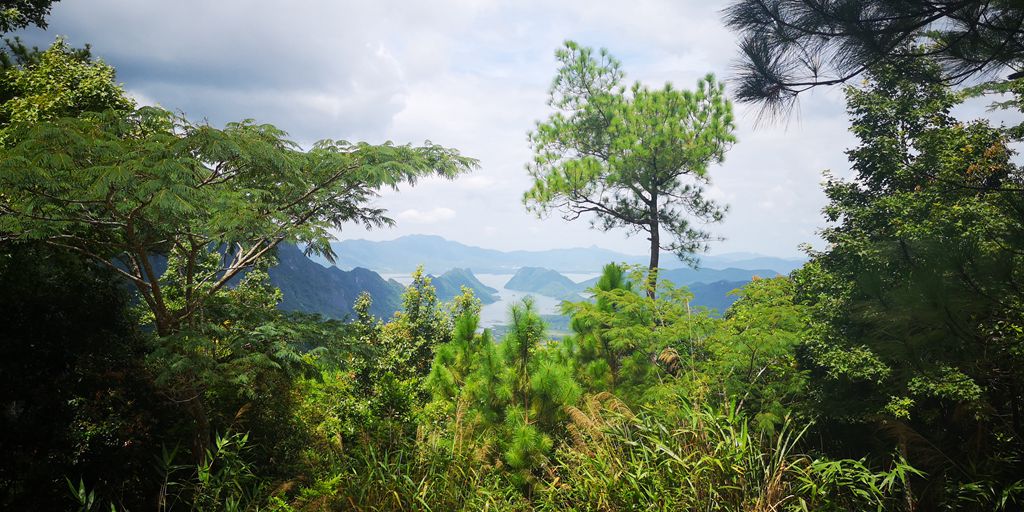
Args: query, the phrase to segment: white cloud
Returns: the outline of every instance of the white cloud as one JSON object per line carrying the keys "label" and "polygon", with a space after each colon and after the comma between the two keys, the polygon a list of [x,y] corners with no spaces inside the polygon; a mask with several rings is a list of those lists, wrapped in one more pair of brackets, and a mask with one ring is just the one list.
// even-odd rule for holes
{"label": "white cloud", "polygon": [[398,214],[398,219],[419,224],[432,224],[456,218],[456,214],[455,210],[444,207],[436,207],[426,211],[422,211],[415,209],[407,209]]}
{"label": "white cloud", "polygon": [[485,190],[494,188],[497,184],[497,182],[494,178],[481,174],[472,174],[459,179],[457,182],[462,188],[469,190]]}
{"label": "white cloud", "polygon": [[129,97],[135,101],[137,106],[159,106],[159,104],[153,99],[141,91],[129,89],[125,91]]}
{"label": "white cloud", "polygon": [[[321,138],[418,143],[428,139],[479,159],[480,169],[456,180],[428,179],[397,192],[385,191],[375,205],[398,213],[396,228],[368,232],[357,226],[345,227],[344,236],[383,239],[424,232],[503,250],[597,245],[631,253],[644,253],[647,241],[617,232],[589,230],[586,221],[566,222],[557,214],[537,220],[521,205],[522,192],[531,185],[523,167],[531,156],[525,134],[548,113],[547,89],[557,68],[553,53],[565,38],[608,49],[621,60],[628,79],[656,86],[668,82],[687,89],[709,70],[726,79],[737,56],[736,37],[721,24],[721,3],[696,0],[636,0],[627,8],[613,0],[519,1],[441,0],[434,2],[313,0],[291,8],[269,0],[243,0],[159,2],[155,0],[94,0],[55,3],[48,33],[25,34],[29,43],[44,45],[57,34],[66,34],[73,45],[92,43],[94,53],[118,69],[118,78],[141,103],[156,103],[217,124],[248,118],[277,125],[303,145]],[[825,198],[820,187],[821,171],[827,168],[839,176],[849,175],[844,149],[852,145],[839,89],[803,97],[799,115],[787,126],[754,126],[755,108],[737,105],[738,143],[728,153],[725,163],[712,169],[710,196],[731,206],[724,222],[709,229],[727,239],[713,250],[792,255],[800,242],[815,242]]]}

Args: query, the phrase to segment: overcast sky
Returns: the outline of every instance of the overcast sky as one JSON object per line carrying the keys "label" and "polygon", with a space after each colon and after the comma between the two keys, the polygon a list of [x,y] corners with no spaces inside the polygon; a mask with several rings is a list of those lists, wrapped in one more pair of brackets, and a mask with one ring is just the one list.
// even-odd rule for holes
{"label": "overcast sky", "polygon": [[[558,215],[538,220],[524,210],[520,197],[530,184],[523,166],[531,157],[526,135],[536,121],[548,116],[547,88],[557,69],[553,51],[566,39],[609,50],[622,61],[627,78],[658,87],[666,82],[689,89],[708,71],[726,79],[737,56],[736,37],[721,24],[722,3],[703,0],[563,1],[477,1],[473,0],[337,2],[68,0],[55,4],[48,31],[22,34],[33,44],[46,45],[59,34],[75,45],[92,44],[94,54],[117,68],[118,79],[135,98],[217,124],[248,118],[276,124],[303,145],[322,138],[370,141],[433,142],[452,147],[480,160],[481,169],[453,182],[431,179],[378,200],[398,222],[396,228],[367,232],[353,225],[338,236],[384,240],[411,233],[436,234],[468,244],[500,249],[538,249],[595,245],[634,254],[644,254],[647,241],[617,232],[593,231],[585,221],[565,222]],[[710,228],[724,238],[711,252],[749,251],[778,256],[797,256],[799,243],[821,244],[815,233],[823,223],[820,212],[825,200],[820,186],[823,169],[848,176],[844,150],[852,145],[840,91],[834,88],[802,97],[798,114],[785,126],[755,126],[756,108],[738,105],[738,143],[729,151],[724,164],[711,170],[713,196],[731,207],[725,221]]]}

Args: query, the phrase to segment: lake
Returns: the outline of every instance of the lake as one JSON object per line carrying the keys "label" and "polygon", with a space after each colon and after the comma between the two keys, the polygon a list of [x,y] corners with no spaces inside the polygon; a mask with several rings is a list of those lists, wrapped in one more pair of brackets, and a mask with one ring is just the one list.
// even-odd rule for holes
{"label": "lake", "polygon": [[[508,323],[508,312],[510,306],[528,296],[533,296],[538,314],[559,314],[560,301],[554,298],[505,288],[505,284],[512,278],[514,274],[474,274],[479,281],[486,285],[498,290],[498,301],[494,303],[483,305],[480,316],[480,327],[491,327],[495,325]],[[564,275],[574,282],[579,283],[597,277],[601,273],[565,273]],[[385,279],[393,279],[407,287],[412,281],[411,274],[390,274],[380,274]]]}

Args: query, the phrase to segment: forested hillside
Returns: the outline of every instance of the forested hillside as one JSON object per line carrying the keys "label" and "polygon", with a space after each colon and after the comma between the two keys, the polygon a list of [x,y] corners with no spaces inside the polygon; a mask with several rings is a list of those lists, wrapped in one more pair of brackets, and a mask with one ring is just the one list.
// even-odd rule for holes
{"label": "forested hillside", "polygon": [[308,259],[295,245],[281,244],[276,248],[277,264],[268,269],[269,282],[281,291],[282,297],[279,306],[282,310],[317,314],[327,318],[342,319],[353,315],[356,299],[362,292],[374,297],[370,313],[381,318],[390,317],[400,306],[404,287],[393,280],[386,281],[376,273],[360,267],[346,272],[336,267],[324,267]]}
{"label": "forested hillside", "polygon": [[548,269],[533,267],[525,267],[518,270],[505,286],[510,289],[525,291],[553,297],[560,300],[579,301],[583,298],[577,293],[585,290],[586,286],[581,286],[555,271]]}
{"label": "forested hillside", "polygon": [[[1024,7],[1012,2],[830,2],[734,0],[718,15],[735,33],[742,51],[732,87],[710,73],[687,85],[626,79],[633,63],[571,40],[556,49],[548,98],[533,98],[545,115],[530,128],[523,176],[522,207],[551,224],[628,234],[645,257],[624,261],[598,250],[491,252],[430,237],[399,237],[400,251],[372,270],[319,265],[379,258],[378,245],[335,240],[355,225],[376,230],[433,218],[411,207],[393,219],[379,201],[423,188],[435,194],[479,169],[481,162],[445,144],[330,140],[299,144],[277,126],[246,118],[221,125],[143,102],[101,57],[58,38],[49,48],[32,48],[8,37],[0,64],[0,509],[107,511],[545,510],[660,511],[1016,511],[1024,505],[1024,174],[1017,151],[1024,136]],[[715,179],[742,136],[732,98],[761,106],[766,120],[786,118],[799,95],[813,87],[841,87],[850,125],[849,172],[825,171],[822,244],[806,246],[807,263],[733,255],[718,270],[698,265],[730,210]],[[481,309],[503,293],[477,279],[486,269],[519,270],[511,286],[561,297],[560,315],[544,315],[529,296],[512,304],[501,329],[480,328]],[[0,3],[0,33],[46,26],[53,1]],[[557,271],[590,270],[603,257],[598,278],[581,286]],[[965,115],[970,102],[987,104],[1012,121]],[[442,116],[458,127],[478,106],[468,101]],[[407,287],[374,272],[389,269],[411,273]],[[505,54],[484,66],[500,76]],[[145,66],[162,68],[171,47]],[[622,49],[641,65],[642,47]],[[394,58],[382,47],[367,45],[377,57]],[[670,268],[672,258],[695,266]]]}
{"label": "forested hillside", "polygon": [[474,296],[484,304],[489,304],[496,301],[495,295],[497,290],[482,283],[478,280],[470,269],[453,268],[437,277],[432,277],[431,281],[437,292],[439,299],[449,301],[460,295],[464,289],[472,292]]}
{"label": "forested hillside", "polygon": [[[389,318],[400,309],[404,286],[393,279],[384,280],[378,273],[360,267],[346,272],[334,266],[324,267],[307,258],[298,248],[290,244],[280,244],[276,251],[277,263],[268,269],[269,282],[283,293],[279,308],[288,311],[318,314],[326,318],[337,319],[351,318],[354,314],[354,305],[358,296],[364,293],[373,298],[369,312],[378,318]],[[463,288],[470,289],[483,304],[494,303],[496,290],[480,283],[469,269],[452,269],[437,277],[431,276],[432,283],[440,300],[449,301],[460,295]]]}

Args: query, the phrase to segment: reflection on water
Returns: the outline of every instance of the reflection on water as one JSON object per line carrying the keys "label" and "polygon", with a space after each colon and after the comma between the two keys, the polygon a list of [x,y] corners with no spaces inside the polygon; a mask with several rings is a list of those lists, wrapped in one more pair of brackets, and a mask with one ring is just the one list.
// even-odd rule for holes
{"label": "reflection on water", "polygon": [[[505,284],[512,278],[513,274],[475,274],[478,280],[484,284],[498,290],[498,301],[494,303],[483,305],[480,317],[480,327],[491,327],[495,325],[508,323],[508,311],[510,306],[528,295],[533,295],[537,312],[546,315],[559,313],[560,300],[554,298],[518,291],[506,289]],[[405,286],[409,285],[412,279],[410,274],[380,274],[385,279],[393,279]],[[572,273],[565,276],[577,283],[597,277],[599,273]]]}

